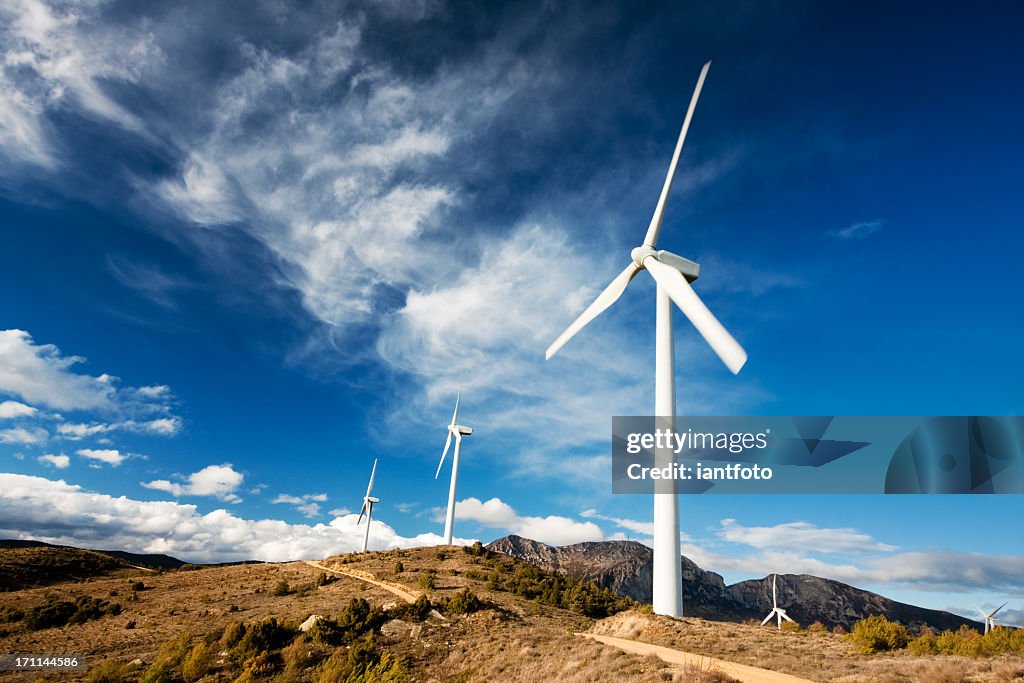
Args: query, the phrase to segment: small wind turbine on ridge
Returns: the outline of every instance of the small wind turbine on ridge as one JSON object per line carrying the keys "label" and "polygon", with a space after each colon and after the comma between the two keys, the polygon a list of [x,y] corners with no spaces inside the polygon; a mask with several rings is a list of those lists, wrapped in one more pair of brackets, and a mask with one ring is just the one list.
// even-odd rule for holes
{"label": "small wind turbine on ridge", "polygon": [[776,581],[777,575],[773,574],[772,590],[773,604],[772,610],[761,623],[762,626],[769,622],[774,615],[777,619],[777,628],[781,630],[781,623],[784,618],[792,623],[796,623],[786,613],[784,609],[780,608],[777,603],[777,598]]}
{"label": "small wind turbine on ridge", "polygon": [[374,484],[375,472],[377,464],[377,459],[375,458],[370,477],[366,494],[363,499],[363,502],[357,522],[357,527],[361,522],[364,512],[367,520],[367,524],[362,547],[362,552],[366,552],[368,548],[368,540],[370,529],[370,523],[374,504],[379,503],[381,499],[371,496],[372,490]]}
{"label": "small wind turbine on ridge", "polygon": [[460,451],[462,437],[471,435],[474,430],[470,427],[462,426],[457,424],[457,417],[461,393],[460,386],[451,422],[447,428],[447,438],[435,477],[436,480],[439,475],[453,438],[455,439],[455,446],[453,455],[452,468],[444,535],[444,545],[452,545],[453,532]]}
{"label": "small wind turbine on ridge", "polygon": [[981,608],[976,605],[975,606],[978,611],[984,618],[984,633],[987,634],[995,627],[995,622],[1000,620],[994,616],[997,613],[1006,606],[1007,602],[1005,602],[995,609],[988,613],[984,612]]}

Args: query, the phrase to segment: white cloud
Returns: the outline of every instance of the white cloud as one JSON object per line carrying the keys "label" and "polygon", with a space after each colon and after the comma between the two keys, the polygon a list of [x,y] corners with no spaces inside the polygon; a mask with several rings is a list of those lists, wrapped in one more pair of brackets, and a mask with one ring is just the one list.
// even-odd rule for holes
{"label": "white cloud", "polygon": [[[641,521],[625,518],[621,518],[606,516],[593,509],[587,509],[580,513],[581,516],[588,519],[596,519],[613,522],[618,526],[640,535],[647,537],[653,537],[654,533],[654,526],[653,522]],[[686,537],[682,533],[680,537]]]}
{"label": "white cloud", "polygon": [[600,528],[592,522],[581,522],[564,517],[554,515],[542,517],[521,516],[508,504],[495,497],[483,502],[476,498],[471,497],[456,503],[456,519],[474,521],[486,527],[500,529],[513,534],[555,545],[563,545],[589,541],[603,540],[604,536]]}
{"label": "white cloud", "polygon": [[105,375],[96,377],[72,372],[71,367],[85,360],[76,356],[62,356],[59,349],[52,345],[37,345],[26,331],[19,330],[0,330],[0,392],[16,395],[31,403],[42,404],[55,409],[99,409],[110,408],[115,390],[110,377]]}
{"label": "white cloud", "polygon": [[837,230],[830,230],[825,233],[828,237],[843,241],[864,239],[881,230],[885,226],[885,221],[880,219],[875,219],[868,221],[856,222],[845,228]]}
{"label": "white cloud", "polygon": [[[58,426],[58,433],[69,438],[78,439],[117,429],[125,429],[171,436],[181,428],[180,419],[169,414],[172,397],[166,386],[135,387],[120,386],[117,378],[105,373],[96,376],[75,372],[75,366],[85,363],[85,359],[77,356],[64,356],[55,345],[38,345],[27,331],[13,329],[0,331],[0,392],[17,396],[28,402],[60,410],[90,411],[130,418],[113,424],[97,422],[84,423],[68,422]],[[6,400],[1,406],[27,416],[21,403]]]}
{"label": "white cloud", "polygon": [[717,533],[722,539],[735,543],[741,543],[761,549],[794,550],[813,551],[823,553],[866,552],[888,552],[897,550],[896,546],[878,542],[869,535],[852,528],[825,528],[803,521],[790,522],[766,527],[748,527],[742,525],[733,519],[723,519]]}
{"label": "white cloud", "polygon": [[13,444],[35,445],[43,443],[47,441],[49,437],[49,433],[44,429],[40,428],[23,428],[19,427],[0,430],[0,442],[4,443]]}
{"label": "white cloud", "polygon": [[[273,499],[270,503],[279,504],[287,504],[292,505],[301,513],[307,517],[313,518],[320,514],[320,506],[318,503],[326,502],[328,498],[326,494],[322,493],[315,493],[313,494],[305,494],[301,496],[294,496],[287,494],[280,494]],[[335,515],[334,510],[330,514]]]}
{"label": "white cloud", "polygon": [[58,455],[52,454],[44,454],[36,459],[41,463],[48,464],[58,469],[64,469],[70,466],[70,457],[62,453]]}
{"label": "white cloud", "polygon": [[[361,549],[364,527],[356,525],[357,516],[353,514],[337,517],[328,524],[296,525],[277,520],[250,520],[238,517],[223,509],[200,515],[197,506],[168,501],[141,501],[85,491],[79,486],[38,477],[0,473],[0,536],[11,538],[31,538],[53,543],[92,547],[116,548],[143,553],[166,553],[192,562],[215,562],[244,560],[285,561],[320,558]],[[382,549],[440,545],[444,539],[433,533],[404,537],[378,518],[371,525],[370,548]],[[456,544],[471,544],[474,539],[458,538]]]}
{"label": "white cloud", "polygon": [[37,412],[36,408],[24,404],[16,401],[7,400],[0,403],[0,418],[7,419],[32,416]]}
{"label": "white cloud", "polygon": [[103,82],[136,82],[151,65],[161,63],[162,55],[153,42],[153,34],[148,31],[135,31],[112,22],[101,30],[90,23],[91,15],[103,2],[73,2],[54,8],[39,0],[14,0],[0,6],[0,43],[3,47],[2,63],[8,68],[0,69],[0,151],[13,159],[49,167],[57,165],[57,153],[49,139],[46,114],[72,103],[89,116],[110,121],[136,132],[144,132],[138,119],[108,95]]}
{"label": "white cloud", "polygon": [[77,452],[78,455],[97,462],[108,464],[114,467],[118,466],[129,456],[116,449],[79,449]]}
{"label": "white cloud", "polygon": [[339,507],[331,510],[327,513],[333,517],[340,517],[351,514],[351,510],[347,508],[343,507]]}
{"label": "white cloud", "polygon": [[69,440],[80,440],[87,437],[107,432],[111,430],[112,426],[107,424],[99,423],[86,424],[82,423],[62,423],[57,426],[57,433]]}
{"label": "white cloud", "polygon": [[168,480],[155,480],[140,484],[146,488],[164,491],[178,497],[185,495],[190,496],[212,496],[228,502],[237,503],[242,501],[235,493],[244,481],[244,475],[234,470],[230,462],[222,465],[211,465],[189,475],[184,483],[172,482]]}

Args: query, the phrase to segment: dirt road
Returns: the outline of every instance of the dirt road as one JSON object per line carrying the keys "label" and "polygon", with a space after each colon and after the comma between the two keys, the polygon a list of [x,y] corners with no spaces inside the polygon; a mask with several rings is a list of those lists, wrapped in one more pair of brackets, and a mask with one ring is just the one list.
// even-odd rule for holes
{"label": "dirt road", "polygon": [[314,561],[303,561],[308,565],[323,571],[356,579],[375,585],[388,591],[410,604],[415,602],[420,593],[404,585],[376,579],[373,574],[364,571],[344,568],[331,568]]}
{"label": "dirt road", "polygon": [[756,667],[689,653],[665,647],[616,637],[586,633],[577,633],[576,635],[593,639],[630,653],[642,655],[654,655],[666,662],[684,667],[699,668],[703,670],[713,668],[745,683],[813,683],[807,679]]}

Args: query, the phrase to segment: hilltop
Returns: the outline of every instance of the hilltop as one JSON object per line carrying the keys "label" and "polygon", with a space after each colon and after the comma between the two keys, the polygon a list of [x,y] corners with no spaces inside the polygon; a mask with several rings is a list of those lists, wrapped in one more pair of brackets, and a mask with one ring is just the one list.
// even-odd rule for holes
{"label": "hilltop", "polygon": [[[980,629],[979,623],[951,613],[909,605],[836,581],[808,575],[778,574],[778,599],[791,617],[807,626],[818,621],[830,629],[840,627],[849,630],[854,623],[872,614],[882,614],[915,630],[926,626],[937,630],[956,630],[962,626]],[[513,535],[504,537],[487,545],[489,549],[529,562],[545,569],[582,578],[643,603],[651,602],[653,551],[645,545],[632,541],[587,542],[557,547]],[[720,575],[703,569],[687,558],[682,556],[683,596],[686,615],[707,619],[729,621],[760,620],[771,610],[772,577],[745,581],[727,586]]]}
{"label": "hilltop", "polygon": [[[1012,671],[1024,671],[1024,658],[1003,656],[999,659],[913,656],[906,651],[867,657],[843,636],[823,630],[792,632],[692,617],[676,620],[650,615],[649,609],[600,586],[477,546],[473,547],[435,547],[337,555],[313,562],[264,563],[217,566],[185,565],[162,571],[122,565],[117,557],[84,578],[76,575],[81,557],[108,557],[92,551],[51,546],[31,546],[42,567],[63,567],[65,579],[47,568],[48,584],[0,593],[0,653],[74,653],[85,657],[87,670],[42,674],[35,672],[5,673],[5,680],[110,683],[273,681],[280,683],[355,681],[668,681],[724,683],[735,680],[708,664],[707,656],[820,680],[868,681],[890,673],[914,679],[930,667],[948,674],[945,679],[984,682],[1012,679]],[[674,666],[643,650],[651,643],[690,652],[694,665]],[[630,638],[641,653],[628,655],[620,646],[582,637],[581,632],[596,638]],[[0,547],[0,568],[25,566],[9,559],[27,548]],[[600,556],[601,545],[589,547],[584,555]],[[315,624],[306,632],[298,628],[303,622]],[[755,670],[753,681],[769,681]]]}

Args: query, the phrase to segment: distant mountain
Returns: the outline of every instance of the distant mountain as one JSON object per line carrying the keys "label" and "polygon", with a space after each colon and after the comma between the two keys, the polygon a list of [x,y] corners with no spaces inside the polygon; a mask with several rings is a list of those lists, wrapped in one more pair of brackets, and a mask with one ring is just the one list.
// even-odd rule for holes
{"label": "distant mountain", "polygon": [[0,591],[8,591],[100,576],[137,566],[155,570],[180,568],[187,563],[170,556],[128,553],[123,551],[102,551],[55,545],[37,541],[16,539],[0,540]]}
{"label": "distant mountain", "polygon": [[[509,555],[547,569],[592,581],[617,593],[647,603],[651,602],[653,551],[645,545],[631,541],[589,542],[557,547],[513,535],[496,540],[486,546],[491,550]],[[883,614],[912,628],[927,626],[940,630],[956,630],[961,624],[980,629],[978,623],[948,612],[926,609],[902,603],[832,580],[806,575],[780,575],[778,579],[779,602],[790,616],[805,626],[818,621],[830,628],[838,626],[848,629],[857,621],[872,614]],[[686,557],[681,557],[683,598],[686,615],[718,620],[739,621],[763,618],[771,609],[771,576],[726,586],[721,575],[702,569]]]}

